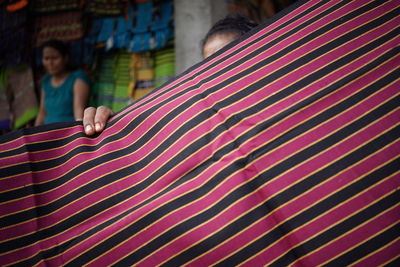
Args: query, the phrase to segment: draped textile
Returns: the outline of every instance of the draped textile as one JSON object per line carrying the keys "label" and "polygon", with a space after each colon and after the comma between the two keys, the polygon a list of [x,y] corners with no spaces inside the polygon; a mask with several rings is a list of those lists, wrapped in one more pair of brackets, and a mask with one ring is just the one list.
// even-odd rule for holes
{"label": "draped textile", "polygon": [[0,261],[2,265],[73,266],[133,265],[200,266],[212,265],[227,266],[242,264],[248,266],[321,265],[342,266],[346,265],[371,266],[399,262],[399,151],[400,147],[399,134],[399,1],[356,1],[316,1],[300,2],[276,16],[250,33],[123,110],[114,116],[103,133],[93,137],[84,136],[80,123],[63,123],[23,130],[1,137],[0,151],[1,201]]}

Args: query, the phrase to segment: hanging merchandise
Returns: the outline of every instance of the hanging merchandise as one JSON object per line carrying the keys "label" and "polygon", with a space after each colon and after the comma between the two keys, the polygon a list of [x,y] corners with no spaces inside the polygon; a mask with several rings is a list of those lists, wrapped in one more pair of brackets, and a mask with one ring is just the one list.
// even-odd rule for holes
{"label": "hanging merchandise", "polygon": [[148,51],[147,53],[133,54],[132,59],[132,67],[133,67],[132,71],[134,74],[135,79],[133,84],[134,86],[131,91],[132,99],[137,100],[142,97],[151,92],[154,88],[154,77],[155,79],[154,70],[154,66],[153,59],[150,53]]}
{"label": "hanging merchandise", "polygon": [[0,128],[4,131],[20,128],[35,118],[38,111],[38,105],[35,93],[32,69],[26,65],[19,65],[21,66],[10,68],[2,68],[0,72]]}
{"label": "hanging merchandise", "polygon": [[173,38],[173,29],[170,25],[172,24],[173,18],[173,1],[162,1],[160,4],[159,9],[156,13],[154,17],[154,22],[152,23],[151,30],[155,33],[154,37],[154,41],[153,48],[162,48],[166,46],[167,42]]}
{"label": "hanging merchandise", "polygon": [[65,11],[76,10],[80,8],[81,6],[81,1],[79,0],[50,0],[52,1],[44,0],[37,0],[33,1],[33,11],[36,13],[42,13]]}
{"label": "hanging merchandise", "polygon": [[106,0],[108,1],[102,0],[92,0],[88,1],[85,1],[85,11],[92,14],[96,16],[114,15],[118,15],[122,14],[122,12],[127,2],[126,0]]}
{"label": "hanging merchandise", "polygon": [[14,12],[22,9],[28,6],[28,0],[10,0],[6,8],[8,12]]}
{"label": "hanging merchandise", "polygon": [[85,39],[87,39],[87,42],[91,43],[93,46],[98,42],[98,38],[100,31],[102,27],[102,20],[99,18],[94,19],[90,20],[90,25],[89,30]]}
{"label": "hanging merchandise", "polygon": [[17,68],[14,68],[9,77],[8,82],[8,86],[13,94],[13,100],[11,106],[13,117],[13,129],[19,128],[23,126],[27,123],[35,118],[37,114],[38,110],[38,104],[34,88],[34,83],[32,70],[30,67],[22,65]]}
{"label": "hanging merchandise", "polygon": [[[149,93],[155,88],[154,84],[155,80],[154,58],[154,54],[150,52],[140,53],[129,53],[121,50],[107,53],[101,56],[94,75],[92,99],[92,105],[97,106],[104,105],[110,107],[113,111],[118,111],[134,101],[144,96]],[[169,71],[159,72],[160,81],[166,79],[172,77],[174,74]],[[159,65],[162,67],[166,65]]]}
{"label": "hanging merchandise", "polygon": [[129,47],[131,39],[131,29],[133,24],[134,14],[134,10],[133,6],[130,6],[126,17],[120,16],[117,19],[116,24],[117,22],[116,31],[113,37],[115,43],[114,46],[116,48],[125,48]]}
{"label": "hanging merchandise", "polygon": [[[74,11],[58,12],[58,13],[42,15],[35,18],[34,25],[34,32],[33,37],[35,49],[34,56],[34,61],[36,66],[42,66],[42,53],[41,44],[50,39],[57,39],[65,42],[69,50],[70,62],[69,61],[71,67],[78,67],[92,63],[94,50],[93,43],[88,39],[84,38],[84,28],[82,20],[82,12],[78,10]],[[62,11],[66,6],[61,5],[60,8],[55,11]]]}
{"label": "hanging merchandise", "polygon": [[[93,43],[95,45],[99,47],[105,47],[105,50],[108,51],[114,48],[128,48],[130,41],[130,29],[132,26],[133,11],[131,11],[127,21],[123,16],[115,17],[107,17],[97,18],[92,21],[92,26],[88,37]],[[129,9],[132,10],[132,8]]]}
{"label": "hanging merchandise", "polygon": [[96,106],[104,105],[110,107],[113,111],[118,111],[137,99],[150,92],[154,88],[153,84],[154,80],[153,59],[148,51],[147,53],[134,54],[119,50],[121,51],[115,51],[99,56],[100,59],[95,72],[92,91],[92,104]]}
{"label": "hanging merchandise", "polygon": [[29,59],[29,49],[27,49],[27,44],[29,44],[29,24],[27,20],[27,8],[16,9],[10,12],[8,7],[13,4],[17,4],[17,2],[11,3],[8,1],[0,4],[0,59],[3,59],[3,63],[7,66],[16,66]]}
{"label": "hanging merchandise", "polygon": [[11,93],[8,89],[7,85],[7,81],[9,73],[10,70],[5,68],[0,68],[0,134],[3,133],[10,131],[12,128],[10,106]]}
{"label": "hanging merchandise", "polygon": [[65,12],[49,15],[38,17],[35,19],[34,32],[33,40],[35,40],[35,46],[40,46],[44,42],[50,39],[58,39],[65,42],[68,42],[80,39],[84,36],[84,32],[82,22],[81,23],[82,13],[79,11],[72,11],[68,12]]}
{"label": "hanging merchandise", "polygon": [[137,7],[135,26],[132,30],[133,34],[133,38],[130,45],[129,50],[133,52],[147,51],[151,49],[150,44],[151,32],[149,31],[152,21],[153,1],[145,1],[147,2],[137,3],[136,7]]}
{"label": "hanging merchandise", "polygon": [[129,86],[131,78],[130,77],[130,72],[131,54],[126,52],[120,51],[115,58],[115,62],[113,71],[115,80],[115,84],[113,97],[112,110],[118,111],[123,108],[127,106],[130,102],[130,97]]}
{"label": "hanging merchandise", "polygon": [[155,52],[155,87],[159,87],[166,82],[171,79],[174,78],[175,74],[175,53],[173,48],[167,48],[165,49],[159,50]]}
{"label": "hanging merchandise", "polygon": [[115,18],[111,17],[107,17],[105,18],[99,19],[94,23],[96,27],[98,23],[99,28],[98,32],[97,43],[103,43],[107,42],[108,39],[112,37],[114,30]]}
{"label": "hanging merchandise", "polygon": [[173,4],[172,0],[155,2],[151,1],[137,1],[136,6],[137,10],[136,15],[136,23],[132,30],[133,36],[130,43],[129,51],[134,52],[138,52],[164,48],[169,40],[173,39]]}
{"label": "hanging merchandise", "polygon": [[173,39],[173,2],[171,0],[157,2],[149,1],[142,1],[131,4],[127,10],[126,14],[115,17],[105,17],[97,18],[92,21],[92,27],[89,35],[91,41],[100,46],[104,46],[106,51],[113,49],[127,49],[129,52],[136,53],[148,51],[156,49],[164,48],[169,40]]}
{"label": "hanging merchandise", "polygon": [[94,106],[106,105],[104,106],[112,107],[113,98],[115,83],[115,79],[113,73],[113,66],[115,61],[116,53],[108,53],[101,56],[94,75],[94,80],[92,90],[92,99],[91,101]]}
{"label": "hanging merchandise", "polygon": [[93,62],[94,54],[94,50],[95,50],[93,46],[86,38],[82,38],[82,39],[74,41],[67,43],[67,45],[69,49],[70,55],[70,60],[69,62],[72,67],[80,67],[83,65],[89,65]]}
{"label": "hanging merchandise", "polygon": [[175,56],[173,46],[173,6],[172,0],[160,1],[149,1],[143,0],[130,3],[125,10],[125,15],[101,17],[96,17],[91,20],[89,32],[85,40],[94,47],[104,48],[98,51],[99,64],[94,69],[94,75],[92,95],[92,104],[96,106],[105,105],[117,111],[147,94],[170,79],[175,76]]}

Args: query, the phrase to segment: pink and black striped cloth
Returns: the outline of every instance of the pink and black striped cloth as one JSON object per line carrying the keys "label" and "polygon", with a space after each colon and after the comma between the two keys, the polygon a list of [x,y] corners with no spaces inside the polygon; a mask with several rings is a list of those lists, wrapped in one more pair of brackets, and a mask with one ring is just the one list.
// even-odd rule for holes
{"label": "pink and black striped cloth", "polygon": [[234,266],[289,265],[372,266],[399,263],[400,244],[399,233],[400,206],[399,73],[400,60],[399,49],[400,1],[317,1],[299,2],[224,49],[115,115],[103,133],[94,137],[85,136],[81,125],[77,122],[63,123],[22,130],[0,137],[0,239],[0,265],[43,266],[102,266],[106,265],[169,266]]}

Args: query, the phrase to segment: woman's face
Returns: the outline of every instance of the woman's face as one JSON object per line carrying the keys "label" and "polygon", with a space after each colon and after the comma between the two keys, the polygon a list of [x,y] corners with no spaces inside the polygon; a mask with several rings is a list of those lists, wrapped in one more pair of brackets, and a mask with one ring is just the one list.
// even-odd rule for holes
{"label": "woman's face", "polygon": [[50,47],[44,47],[43,52],[42,62],[47,72],[52,75],[55,75],[63,73],[66,69],[68,58],[67,56],[63,56],[57,49]]}
{"label": "woman's face", "polygon": [[226,32],[228,33],[218,33],[211,36],[205,43],[203,47],[203,57],[206,58],[208,57],[217,51],[231,42],[237,39],[239,35],[235,33]]}

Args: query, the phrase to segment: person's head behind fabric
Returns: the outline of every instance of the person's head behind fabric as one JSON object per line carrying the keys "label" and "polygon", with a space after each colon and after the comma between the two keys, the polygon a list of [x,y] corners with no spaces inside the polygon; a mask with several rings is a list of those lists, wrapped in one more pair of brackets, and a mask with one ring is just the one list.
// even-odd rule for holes
{"label": "person's head behind fabric", "polygon": [[247,17],[239,13],[233,13],[218,21],[213,25],[204,38],[202,42],[202,54],[204,58],[208,57],[229,43],[235,40],[258,25]]}

